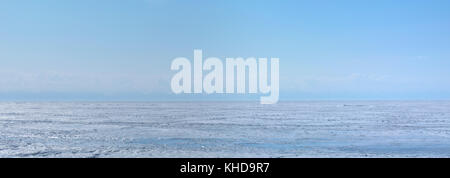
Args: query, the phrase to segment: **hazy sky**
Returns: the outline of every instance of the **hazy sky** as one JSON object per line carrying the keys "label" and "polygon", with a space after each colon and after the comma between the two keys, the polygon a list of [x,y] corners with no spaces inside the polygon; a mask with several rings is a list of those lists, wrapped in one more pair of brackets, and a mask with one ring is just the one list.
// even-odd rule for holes
{"label": "hazy sky", "polygon": [[[0,5],[0,100],[61,100],[168,100],[205,98],[201,96],[188,97],[171,95],[170,80],[174,72],[169,69],[172,59],[182,56],[192,59],[193,49],[203,49],[204,57],[280,57],[280,100],[297,99],[450,99],[450,0],[424,0],[366,0],[315,0],[307,1],[217,0],[190,1],[136,0],[1,0]],[[205,96],[211,99],[224,99],[238,97],[234,96]]]}

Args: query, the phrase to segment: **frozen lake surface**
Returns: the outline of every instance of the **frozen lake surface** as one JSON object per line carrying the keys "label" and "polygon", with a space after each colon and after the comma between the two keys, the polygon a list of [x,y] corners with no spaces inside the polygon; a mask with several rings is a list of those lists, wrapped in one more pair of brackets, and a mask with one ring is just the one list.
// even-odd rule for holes
{"label": "frozen lake surface", "polygon": [[450,157],[450,101],[417,102],[387,101],[326,101],[308,102],[281,102],[275,105],[264,105],[248,102],[198,102],[134,103],[122,102],[114,103],[92,102],[20,102],[0,103],[0,157]]}

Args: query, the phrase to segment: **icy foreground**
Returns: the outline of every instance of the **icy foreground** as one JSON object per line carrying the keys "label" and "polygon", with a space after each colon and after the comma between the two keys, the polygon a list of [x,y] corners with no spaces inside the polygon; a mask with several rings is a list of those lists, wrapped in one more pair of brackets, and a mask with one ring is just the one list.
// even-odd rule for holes
{"label": "icy foreground", "polygon": [[60,103],[0,103],[0,157],[450,157],[450,102],[445,101],[427,102],[400,102],[388,101],[368,102],[334,101],[332,102],[281,102],[275,105],[261,105],[257,103],[234,102],[152,103]]}

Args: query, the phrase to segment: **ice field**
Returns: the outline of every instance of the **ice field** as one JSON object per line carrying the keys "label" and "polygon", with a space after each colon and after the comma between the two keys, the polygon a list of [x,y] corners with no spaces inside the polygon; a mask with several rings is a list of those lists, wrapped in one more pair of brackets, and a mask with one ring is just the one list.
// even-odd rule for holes
{"label": "ice field", "polygon": [[450,101],[303,101],[301,102],[281,102],[275,105],[261,105],[257,102],[112,102],[0,102],[0,157],[450,157]]}

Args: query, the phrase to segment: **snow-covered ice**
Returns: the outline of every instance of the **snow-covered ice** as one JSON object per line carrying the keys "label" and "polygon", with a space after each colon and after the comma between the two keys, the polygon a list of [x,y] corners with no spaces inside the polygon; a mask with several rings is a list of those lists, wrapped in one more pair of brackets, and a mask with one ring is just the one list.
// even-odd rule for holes
{"label": "snow-covered ice", "polygon": [[275,105],[261,105],[256,102],[86,102],[0,102],[0,157],[450,157],[450,101],[315,101],[305,102],[281,102]]}

